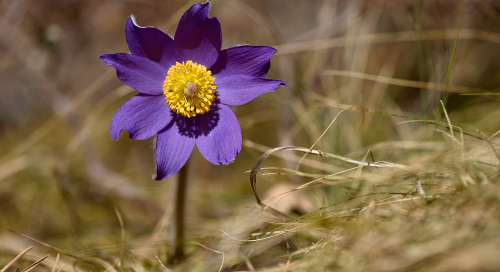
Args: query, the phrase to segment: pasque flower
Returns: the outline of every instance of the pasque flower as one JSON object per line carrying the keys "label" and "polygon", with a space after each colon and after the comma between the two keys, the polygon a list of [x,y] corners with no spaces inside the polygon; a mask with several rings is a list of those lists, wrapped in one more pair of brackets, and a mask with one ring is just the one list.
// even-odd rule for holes
{"label": "pasque flower", "polygon": [[129,17],[125,25],[126,41],[131,54],[120,53],[103,55],[98,58],[108,65],[115,67],[118,77],[121,81],[139,92],[116,111],[111,121],[110,134],[115,141],[123,130],[128,131],[130,138],[140,140],[156,136],[155,158],[157,167],[155,179],[160,180],[175,174],[185,163],[196,145],[205,159],[216,165],[229,163],[240,153],[242,141],[241,130],[236,117],[229,105],[242,105],[265,93],[274,91],[281,85],[289,86],[281,80],[264,78],[270,67],[270,58],[277,51],[272,47],[243,45],[221,50],[222,38],[220,25],[217,19],[208,17],[209,2],[202,4],[195,4],[186,11],[179,22],[174,38],[155,28],[138,26],[133,17]]}

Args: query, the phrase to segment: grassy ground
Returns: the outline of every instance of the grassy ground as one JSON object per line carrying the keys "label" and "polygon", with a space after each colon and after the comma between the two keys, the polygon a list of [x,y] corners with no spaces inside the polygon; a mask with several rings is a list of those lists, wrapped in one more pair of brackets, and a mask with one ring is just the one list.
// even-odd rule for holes
{"label": "grassy ground", "polygon": [[[195,149],[190,160],[187,218],[186,260],[178,264],[168,264],[175,176],[163,181],[150,180],[154,171],[153,140],[133,141],[124,134],[114,143],[108,134],[111,115],[136,92],[118,81],[113,69],[96,60],[103,53],[127,52],[123,30],[126,17],[134,13],[140,25],[153,25],[173,35],[180,16],[193,2],[168,0],[122,1],[55,1],[8,0],[0,2],[0,242],[0,268],[15,260],[7,271],[20,271],[49,254],[31,271],[259,271],[500,271],[499,131],[500,5],[495,1],[416,0],[394,1],[334,0],[312,1],[212,1],[211,15],[220,19],[225,48],[239,44],[271,45],[279,50],[273,58],[269,77],[282,79],[292,85],[235,108],[243,132],[243,149],[235,162],[227,166],[211,166]],[[263,201],[258,206],[250,180],[252,168],[256,195]],[[18,259],[14,258],[32,245],[32,249]],[[291,145],[287,150],[268,150]]]}

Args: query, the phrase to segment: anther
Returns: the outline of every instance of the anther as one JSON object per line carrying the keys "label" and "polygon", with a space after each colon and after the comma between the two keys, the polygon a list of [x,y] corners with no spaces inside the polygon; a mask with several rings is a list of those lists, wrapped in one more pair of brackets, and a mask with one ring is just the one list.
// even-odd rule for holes
{"label": "anther", "polygon": [[163,87],[163,92],[166,98],[166,102],[173,111],[186,117],[193,117],[199,114],[203,114],[210,110],[210,106],[215,99],[215,91],[217,87],[214,84],[215,79],[211,75],[211,71],[207,71],[206,67],[190,61],[181,63],[177,63],[168,70]]}

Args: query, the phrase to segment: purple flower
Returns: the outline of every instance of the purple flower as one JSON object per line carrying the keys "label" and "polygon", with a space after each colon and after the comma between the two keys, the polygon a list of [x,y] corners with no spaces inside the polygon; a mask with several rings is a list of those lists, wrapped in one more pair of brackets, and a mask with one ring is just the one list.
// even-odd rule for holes
{"label": "purple flower", "polygon": [[241,130],[236,117],[229,105],[242,105],[265,93],[274,91],[281,85],[289,86],[280,80],[264,78],[270,67],[270,58],[277,50],[266,46],[239,46],[221,50],[222,38],[220,25],[217,19],[208,17],[209,3],[195,4],[182,16],[173,39],[163,32],[155,28],[138,26],[132,16],[127,19],[125,30],[127,43],[131,53],[106,54],[98,57],[108,65],[115,67],[118,77],[122,82],[140,92],[117,110],[111,121],[110,134],[115,141],[123,130],[128,131],[130,138],[140,140],[157,135],[155,157],[157,169],[155,179],[160,180],[175,174],[185,164],[195,144],[205,159],[216,165],[229,163],[240,153],[242,141]]}

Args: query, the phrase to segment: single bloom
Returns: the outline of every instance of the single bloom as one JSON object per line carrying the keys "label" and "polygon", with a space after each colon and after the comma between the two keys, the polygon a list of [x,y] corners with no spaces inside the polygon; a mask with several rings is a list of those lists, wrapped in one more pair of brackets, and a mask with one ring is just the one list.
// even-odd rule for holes
{"label": "single bloom", "polygon": [[138,26],[132,16],[128,18],[125,28],[127,44],[131,54],[120,53],[103,55],[98,58],[108,65],[115,67],[118,77],[121,81],[139,92],[116,111],[111,121],[110,134],[115,141],[124,129],[132,139],[141,140],[157,135],[155,152],[156,168],[156,180],[164,179],[176,173],[185,163],[196,145],[205,159],[216,165],[229,163],[240,153],[242,142],[241,129],[230,105],[242,105],[265,93],[275,91],[280,85],[289,86],[281,80],[264,78],[270,67],[270,58],[276,51],[273,47],[244,45],[221,50],[222,38],[220,25],[216,17],[208,18],[209,3],[195,4],[188,9],[181,18],[173,40],[169,35],[155,28]]}

